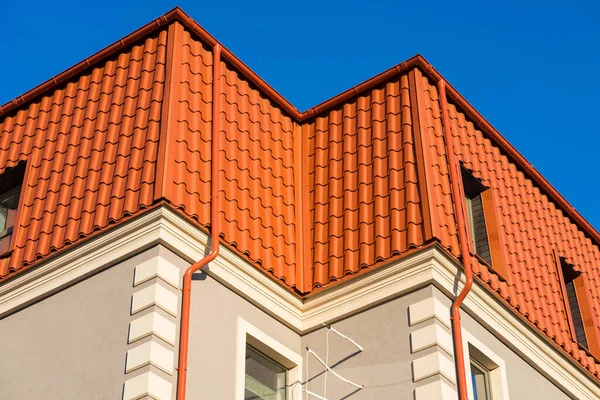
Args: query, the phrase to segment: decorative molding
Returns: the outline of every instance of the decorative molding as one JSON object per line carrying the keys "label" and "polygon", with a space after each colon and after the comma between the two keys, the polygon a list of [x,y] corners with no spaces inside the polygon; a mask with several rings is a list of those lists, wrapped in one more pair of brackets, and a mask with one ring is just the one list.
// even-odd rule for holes
{"label": "decorative molding", "polygon": [[[583,368],[561,351],[541,333],[522,321],[522,319],[509,310],[508,305],[496,297],[479,282],[475,282],[463,304],[462,312],[468,313],[542,374],[573,398],[591,400],[597,400],[600,396],[600,384],[586,373]],[[459,274],[460,269],[444,252],[436,251],[439,255],[437,259],[440,266],[435,273],[435,285],[448,295],[453,296],[464,284],[464,274]],[[457,275],[461,276],[460,281],[456,282]]]}
{"label": "decorative molding", "polygon": [[172,315],[176,317],[178,313],[178,295],[172,292],[168,289],[164,287],[157,282],[149,286],[134,293],[132,297],[132,307],[131,311],[132,315],[143,310],[155,305]]}
{"label": "decorative molding", "polygon": [[455,389],[442,380],[438,380],[419,387],[415,389],[415,400],[457,400],[457,393]]}
{"label": "decorative molding", "polygon": [[171,264],[162,257],[158,256],[143,263],[136,267],[134,279],[134,286],[138,285],[157,277],[177,289],[179,288],[179,269]]}
{"label": "decorative molding", "polygon": [[423,321],[434,318],[449,328],[451,327],[450,314],[449,309],[440,300],[435,297],[430,297],[412,305],[409,308],[410,327],[411,326]]}
{"label": "decorative molding", "polygon": [[409,255],[395,263],[378,269],[372,272],[307,297],[300,310],[300,331],[304,332],[321,327],[323,323],[331,322],[399,296],[420,287],[433,283],[434,254],[430,249]]}
{"label": "decorative molding", "polygon": [[[131,303],[131,315],[134,316],[144,310],[151,309],[149,313],[134,319],[130,322],[128,343],[134,343],[143,338],[150,336],[150,340],[129,349],[127,353],[125,372],[127,378],[129,373],[145,367],[149,370],[142,375],[145,379],[134,378],[125,380],[125,389],[130,388],[128,393],[135,397],[139,395],[154,399],[158,394],[163,399],[172,399],[171,389],[174,382],[174,367],[178,308],[180,292],[178,289],[180,269],[158,254],[152,258],[137,265],[134,270],[134,279],[133,288],[147,282],[146,286],[133,293]],[[169,375],[171,380],[166,380],[155,375],[146,375],[151,372],[150,365]],[[159,307],[170,315],[163,316],[157,312]],[[169,344],[168,348],[158,343],[160,338]],[[123,394],[126,400],[126,389]]]}
{"label": "decorative molding", "polygon": [[155,311],[135,319],[130,324],[128,344],[148,336],[153,335],[163,340],[174,347],[176,340],[176,326],[174,322],[164,317]]}
{"label": "decorative molding", "polygon": [[[455,385],[456,381],[456,372],[454,362],[454,353],[452,337],[449,331],[450,325],[450,310],[439,297],[441,293],[436,289],[432,289],[431,296],[408,306],[409,326],[413,329],[410,335],[411,353],[418,357],[412,361],[413,382],[416,386],[414,394],[415,400],[444,399],[456,399],[456,389],[445,382],[442,376]],[[436,381],[426,383],[421,381],[435,376]]]}
{"label": "decorative molding", "polygon": [[450,333],[436,322],[433,323],[433,324],[426,326],[410,333],[411,351],[413,353],[435,346],[437,346],[444,350],[448,355],[453,356],[453,341]]}
{"label": "decorative molding", "polygon": [[131,349],[127,352],[126,373],[133,371],[147,365],[153,365],[158,368],[171,375],[173,374],[174,354],[172,350],[168,349],[153,341],[149,341]]}
{"label": "decorative molding", "polygon": [[413,368],[413,379],[415,383],[426,378],[439,374],[443,376],[453,383],[456,383],[456,378],[454,362],[442,353],[438,351],[414,360],[412,364]]}
{"label": "decorative molding", "polygon": [[157,400],[170,400],[172,392],[172,384],[154,373],[150,371],[125,381],[123,393],[123,400],[134,400],[139,399],[145,395]]}
{"label": "decorative molding", "polygon": [[78,281],[83,278],[108,267],[129,256],[133,255],[152,244],[159,242],[162,210],[156,209],[145,213],[127,222],[117,226],[104,234],[82,243],[42,263],[36,268],[16,276],[0,286],[0,318],[12,311],[26,305]]}
{"label": "decorative molding", "polygon": [[[297,332],[304,333],[320,326],[429,284],[433,284],[451,298],[464,283],[460,266],[443,251],[433,246],[410,255],[389,266],[380,268],[302,299],[227,248],[222,248],[221,254],[205,272]],[[32,270],[17,276],[0,286],[0,318],[55,292],[146,248],[161,243],[185,259],[193,261],[203,258],[208,236],[166,205],[149,211],[125,223],[116,226],[102,235],[73,247],[71,251],[59,254]],[[476,319],[571,397],[593,400],[600,398],[600,384],[554,345],[540,332],[533,329],[481,284],[476,281],[462,308]]]}

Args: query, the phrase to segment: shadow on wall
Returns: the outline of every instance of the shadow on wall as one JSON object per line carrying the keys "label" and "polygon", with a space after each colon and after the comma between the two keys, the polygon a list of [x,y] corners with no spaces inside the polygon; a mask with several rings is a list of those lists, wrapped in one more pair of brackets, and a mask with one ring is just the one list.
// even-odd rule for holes
{"label": "shadow on wall", "polygon": [[[309,355],[307,351],[305,362],[307,366],[307,379],[305,383],[305,390],[309,390],[308,387],[311,382],[317,386],[314,387],[320,387],[318,380],[322,378],[324,387],[323,395],[327,400],[331,400],[326,397],[327,394],[326,389],[326,384],[328,377],[329,371],[324,367],[320,368],[313,375],[309,375],[308,360]],[[336,361],[329,366],[332,370],[341,365],[345,362],[357,356],[362,353],[362,350],[357,350],[352,353],[339,360]],[[350,392],[343,395],[339,400],[349,399],[349,398],[363,389],[364,388],[354,388],[348,384]],[[309,394],[308,399],[312,398]],[[333,379],[337,379],[334,375]],[[326,363],[328,361],[326,356]]]}
{"label": "shadow on wall", "polygon": [[[342,386],[342,392],[337,394],[336,398],[343,399],[347,399],[364,389],[364,385],[352,381],[336,372],[335,368],[341,365],[347,361],[359,356],[364,351],[363,347],[351,338],[345,335],[329,325],[327,327],[326,340],[325,359],[319,356],[314,350],[307,346],[306,349],[306,379],[304,391],[310,397],[328,400],[327,393],[328,375],[332,375],[332,378],[346,386]],[[354,351],[348,354],[347,350],[343,350],[336,356],[332,356],[333,360],[330,360],[330,337],[332,333],[345,340],[344,344],[351,344],[355,347]],[[317,381],[322,378],[323,382],[323,396],[320,395],[310,390],[309,386],[312,381],[317,388],[319,385]],[[309,371],[309,358],[312,358],[320,364],[318,371],[311,376]],[[348,392],[346,388],[351,391]]]}

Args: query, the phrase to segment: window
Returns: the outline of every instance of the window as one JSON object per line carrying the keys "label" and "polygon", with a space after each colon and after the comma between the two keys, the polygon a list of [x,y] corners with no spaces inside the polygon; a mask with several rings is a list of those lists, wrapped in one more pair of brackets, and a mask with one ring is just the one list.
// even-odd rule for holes
{"label": "window", "polygon": [[503,238],[500,233],[497,214],[497,208],[495,205],[494,194],[493,190],[483,185],[470,171],[461,165],[462,178],[465,200],[465,211],[469,229],[468,233],[471,239],[471,248],[481,263],[485,263],[491,272],[495,272],[500,280],[504,281],[509,272],[506,267],[504,252],[506,251],[503,242]]}
{"label": "window", "polygon": [[490,373],[485,366],[484,366],[475,359],[471,359],[471,376],[473,388],[474,400],[492,400],[490,389]]}
{"label": "window", "polygon": [[16,216],[20,193],[20,188],[16,188],[0,196],[0,254],[8,251],[11,238],[16,219]]}
{"label": "window", "polygon": [[570,312],[570,323],[573,336],[578,343],[587,349],[588,345],[583,318],[576,291],[575,284],[576,279],[580,276],[580,273],[574,270],[573,266],[567,263],[563,258],[560,258],[560,267],[564,288],[563,292],[565,296],[565,302]]}
{"label": "window", "polygon": [[476,254],[480,257],[491,266],[492,262],[490,248],[487,231],[482,198],[482,194],[487,188],[466,169],[462,166],[462,178],[465,195],[466,210],[473,248]]}
{"label": "window", "polygon": [[467,373],[471,378],[467,383],[468,394],[468,398],[472,400],[504,400],[508,399],[508,385],[505,361],[484,344],[478,338],[474,336],[465,329],[463,332],[463,343],[465,350],[465,366]]}
{"label": "window", "polygon": [[4,253],[10,250],[10,244],[17,216],[17,210],[19,203],[21,189],[25,168],[25,164],[21,163],[14,167],[7,169],[0,177],[0,254]]}
{"label": "window", "polygon": [[600,334],[598,321],[590,295],[590,292],[585,275],[578,271],[555,251],[555,256],[558,276],[561,283],[561,288],[567,316],[567,320],[570,330],[572,339],[595,357],[600,357]]}
{"label": "window", "polygon": [[235,400],[287,400],[303,398],[302,389],[302,356],[265,333],[242,318],[238,316],[237,327],[236,350],[236,365]]}
{"label": "window", "polygon": [[286,400],[286,369],[255,349],[247,344],[246,349],[245,374],[245,389],[244,400]]}

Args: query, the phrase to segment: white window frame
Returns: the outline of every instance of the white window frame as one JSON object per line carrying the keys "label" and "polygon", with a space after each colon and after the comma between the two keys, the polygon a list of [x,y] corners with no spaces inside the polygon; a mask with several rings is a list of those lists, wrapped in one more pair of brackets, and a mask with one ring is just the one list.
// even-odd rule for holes
{"label": "white window frame", "polygon": [[242,318],[238,316],[237,323],[236,352],[236,375],[235,379],[236,383],[235,396],[235,400],[243,400],[245,388],[245,366],[246,346],[250,345],[262,353],[287,369],[287,387],[286,398],[290,400],[302,398],[302,356],[282,344]]}
{"label": "white window frame", "polygon": [[[471,376],[471,361],[472,355],[470,351],[470,347],[474,348],[481,353],[495,365],[494,369],[485,367],[489,375],[490,391],[493,400],[509,400],[508,384],[505,361],[464,328],[463,329],[463,341],[465,368],[467,376],[467,383],[468,395],[470,399],[474,399],[474,394]],[[476,357],[472,357],[481,364],[483,362]]]}

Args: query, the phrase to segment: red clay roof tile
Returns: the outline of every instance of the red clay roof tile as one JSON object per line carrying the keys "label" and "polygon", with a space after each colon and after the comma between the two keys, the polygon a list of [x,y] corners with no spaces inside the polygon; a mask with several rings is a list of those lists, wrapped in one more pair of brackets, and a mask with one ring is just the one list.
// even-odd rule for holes
{"label": "red clay roof tile", "polygon": [[[28,180],[23,187],[23,201],[11,261],[0,269],[0,277],[15,272],[43,257],[122,218],[152,204],[153,200],[147,189],[153,185],[153,170],[156,159],[160,102],[152,98],[153,92],[161,92],[165,76],[156,68],[165,63],[163,47],[166,43],[166,30],[157,33],[123,53],[116,59],[109,60],[4,119],[0,124],[0,171],[20,161],[28,161]],[[143,181],[142,176],[152,177]]]}
{"label": "red clay roof tile", "polygon": [[[594,361],[582,350],[571,339],[553,251],[556,250],[588,277],[597,276],[600,259],[600,250],[552,201],[515,165],[498,145],[494,143],[460,110],[450,103],[449,108],[452,135],[455,139],[454,147],[458,157],[484,184],[492,189],[496,202],[505,258],[510,275],[504,277],[507,283],[501,283],[483,262],[473,266],[477,275],[510,304],[548,336],[562,346],[592,372],[598,371]],[[441,222],[436,233],[443,244],[447,244],[456,255],[458,250],[454,231],[446,228],[454,226],[454,217],[449,199],[450,193],[440,188],[449,186],[449,176],[445,172],[437,174],[436,178],[445,182],[434,183],[438,207],[445,211],[438,216]],[[424,77],[422,96],[423,102],[437,102],[436,87]],[[425,141],[442,136],[440,124],[429,124],[432,128],[432,134],[423,133]],[[426,110],[425,122],[440,117],[433,105]],[[599,301],[598,284],[590,291],[596,305]],[[434,151],[431,158],[433,163],[440,152]]]}
{"label": "red clay roof tile", "polygon": [[363,268],[371,267],[423,243],[422,219],[416,174],[414,141],[407,74],[318,117],[309,126],[309,164],[311,217],[313,234],[313,285],[320,286],[338,280]]}
{"label": "red clay roof tile", "polygon": [[[441,77],[418,56],[302,114],[224,48],[221,81],[222,108],[220,114],[222,139],[219,205],[225,243],[299,295],[393,260],[433,239],[458,257],[458,242],[438,95],[434,80]],[[178,8],[43,85],[0,108],[0,172],[27,161],[13,252],[0,259],[0,278],[11,276],[40,259],[164,200],[209,230],[212,105],[212,46],[217,42]],[[450,87],[450,128],[458,158],[491,190],[497,214],[501,253],[509,273],[501,278],[483,262],[473,265],[479,279],[596,376],[599,365],[571,339],[553,253],[555,249],[586,277],[593,304],[599,303],[600,236]]]}

